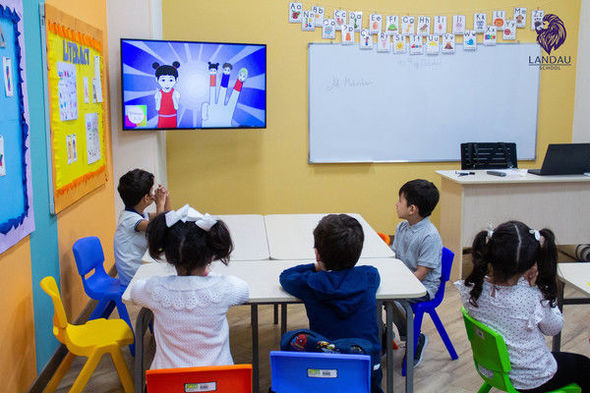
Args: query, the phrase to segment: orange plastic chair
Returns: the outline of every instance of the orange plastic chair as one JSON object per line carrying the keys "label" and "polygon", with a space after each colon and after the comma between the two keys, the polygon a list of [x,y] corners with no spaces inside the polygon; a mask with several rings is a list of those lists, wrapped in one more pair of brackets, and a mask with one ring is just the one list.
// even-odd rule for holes
{"label": "orange plastic chair", "polygon": [[129,345],[134,342],[133,334],[126,322],[120,319],[107,320],[102,318],[91,320],[83,325],[72,325],[68,322],[65,311],[55,279],[49,276],[41,280],[40,286],[52,299],[54,307],[53,332],[57,339],[67,347],[68,353],[47,385],[43,392],[48,393],[54,392],[76,356],[83,356],[89,358],[69,391],[71,393],[81,392],[104,354],[109,352],[119,376],[125,392],[130,393],[134,392],[134,385],[121,351],[121,346]]}
{"label": "orange plastic chair", "polygon": [[388,245],[390,245],[391,240],[389,235],[382,233],[378,233],[379,237]]}
{"label": "orange plastic chair", "polygon": [[230,393],[252,393],[252,365],[248,364],[241,364],[239,365],[200,367],[146,370],[147,393],[203,392]]}

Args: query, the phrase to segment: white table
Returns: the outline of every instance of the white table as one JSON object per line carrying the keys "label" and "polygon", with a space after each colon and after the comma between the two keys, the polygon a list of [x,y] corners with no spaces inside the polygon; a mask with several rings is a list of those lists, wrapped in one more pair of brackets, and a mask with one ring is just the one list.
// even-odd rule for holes
{"label": "white table", "polygon": [[474,237],[479,231],[487,229],[489,223],[495,226],[509,220],[519,220],[535,229],[547,228],[552,229],[559,244],[577,244],[590,242],[590,232],[587,227],[590,217],[590,177],[580,175],[542,176],[513,172],[504,177],[488,175],[485,170],[475,170],[475,175],[459,176],[452,170],[437,171],[442,178],[440,207],[441,215],[439,231],[445,246],[453,251],[457,260],[453,265],[451,279],[461,279],[462,257],[462,248],[471,247]]}
{"label": "white table", "polygon": [[[264,216],[267,232],[270,254],[270,258],[279,260],[310,259],[315,260],[313,231],[322,217],[327,214],[277,214]],[[380,238],[372,227],[358,214],[346,213],[357,219],[362,226],[365,238],[361,258],[373,258],[394,257],[394,253],[384,241]]]}
{"label": "white table", "polygon": [[[576,262],[572,263],[558,263],[557,270],[558,279],[563,282],[564,285],[558,286],[558,305],[563,311],[563,306],[567,304],[590,304],[590,262]],[[565,283],[571,285],[583,293],[587,297],[577,298],[564,298],[564,287]],[[559,351],[561,342],[561,332],[553,338],[552,351]]]}
{"label": "white table", "polygon": [[[387,341],[387,392],[393,392],[393,317],[393,301],[397,300],[405,307],[407,316],[407,358],[412,360],[414,355],[413,334],[413,313],[410,305],[405,299],[421,297],[426,294],[426,290],[420,281],[411,273],[401,261],[393,258],[367,258],[359,260],[358,265],[373,265],[378,269],[381,277],[381,284],[377,293],[377,300],[384,304],[386,309]],[[235,275],[245,280],[250,285],[250,293],[248,302],[252,307],[251,317],[252,329],[254,385],[254,391],[258,393],[258,319],[257,306],[261,304],[292,303],[300,301],[285,292],[280,285],[278,277],[283,270],[301,263],[309,263],[313,261],[291,260],[284,260],[276,261],[262,260],[239,263],[231,263],[227,266],[217,262],[213,263],[212,270],[221,274]],[[132,280],[128,288],[122,296],[124,302],[130,303],[130,287],[139,279],[176,274],[173,266],[163,263],[149,263],[141,266]],[[136,391],[142,392],[143,386],[143,342],[142,338],[149,319],[144,311],[138,318],[136,329],[136,374]],[[409,361],[407,369],[406,384],[406,392],[413,392],[413,362]]]}

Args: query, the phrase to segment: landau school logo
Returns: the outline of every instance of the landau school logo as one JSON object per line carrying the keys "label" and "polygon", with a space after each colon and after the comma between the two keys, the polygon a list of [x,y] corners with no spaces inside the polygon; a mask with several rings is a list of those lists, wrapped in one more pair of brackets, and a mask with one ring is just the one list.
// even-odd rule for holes
{"label": "landau school logo", "polygon": [[565,42],[567,35],[566,29],[564,23],[557,15],[551,14],[546,14],[543,18],[543,23],[536,22],[537,41],[547,54],[547,56],[541,56],[533,57],[529,56],[529,66],[539,66],[543,70],[559,70],[561,66],[571,66],[571,56],[559,56],[551,55],[551,52],[557,49]]}

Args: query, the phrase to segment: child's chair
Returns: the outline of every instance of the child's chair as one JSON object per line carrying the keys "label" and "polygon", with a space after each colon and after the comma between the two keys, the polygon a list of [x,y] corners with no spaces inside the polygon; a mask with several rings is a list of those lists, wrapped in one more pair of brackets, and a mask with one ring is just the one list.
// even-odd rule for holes
{"label": "child's chair", "polygon": [[271,385],[270,392],[279,393],[337,392],[342,393],[371,393],[371,361],[369,355],[361,355],[303,352],[270,351],[271,375]]}
{"label": "child's chair", "polygon": [[[463,306],[462,312],[468,338],[471,345],[476,370],[484,381],[483,385],[479,389],[478,393],[488,393],[492,387],[510,393],[518,393],[516,389],[513,387],[508,375],[511,369],[509,356],[504,339],[500,334],[487,326],[471,317]],[[548,393],[577,393],[581,392],[581,388],[576,384],[571,384],[559,389]]]}
{"label": "child's chair", "polygon": [[[416,350],[419,335],[423,319],[425,313],[429,314],[433,322],[447,349],[452,360],[458,359],[458,356],[450,339],[436,311],[436,307],[441,304],[444,297],[446,283],[449,279],[454,257],[454,253],[444,246],[442,250],[441,267],[441,274],[439,287],[434,298],[429,301],[411,304],[414,312],[414,349]],[[406,375],[406,365],[404,361],[402,368],[402,375]]]}
{"label": "child's chair", "polygon": [[[89,318],[90,320],[98,318],[108,318],[116,305],[120,318],[126,322],[133,332],[132,325],[125,305],[122,301],[121,296],[123,291],[119,280],[108,275],[105,270],[103,265],[104,261],[104,253],[99,238],[94,236],[78,239],[73,246],[73,251],[78,271],[82,279],[84,289],[88,296],[99,301]],[[134,357],[134,344],[130,344],[130,352]],[[87,277],[91,271],[95,271],[91,276]]]}
{"label": "child's chair", "polygon": [[183,368],[146,370],[147,393],[201,392],[232,393],[252,393],[252,367],[249,363],[239,365]]}
{"label": "child's chair", "polygon": [[117,319],[113,320],[99,319],[91,320],[83,325],[72,325],[68,322],[65,311],[55,279],[49,276],[41,280],[40,286],[52,299],[54,307],[53,332],[57,339],[65,345],[69,352],[45,388],[44,393],[50,393],[55,391],[70,365],[77,355],[89,358],[71,388],[69,392],[74,393],[81,392],[104,354],[110,353],[115,367],[117,371],[125,392],[130,393],[134,392],[134,385],[121,351],[121,346],[128,345],[133,342],[133,334],[128,326],[123,320]]}

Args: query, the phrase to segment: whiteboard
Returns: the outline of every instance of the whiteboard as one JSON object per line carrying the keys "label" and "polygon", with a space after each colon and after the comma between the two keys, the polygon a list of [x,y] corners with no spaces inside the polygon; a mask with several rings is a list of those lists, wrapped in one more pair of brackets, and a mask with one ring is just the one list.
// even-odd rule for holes
{"label": "whiteboard", "polygon": [[310,163],[456,161],[460,160],[460,144],[464,142],[516,142],[518,159],[535,160],[540,71],[538,66],[529,66],[529,56],[533,58],[540,55],[540,46],[534,43],[488,46],[478,45],[477,51],[465,51],[459,43],[454,54],[418,55],[384,53],[336,44],[308,44],[309,98],[309,159]]}

